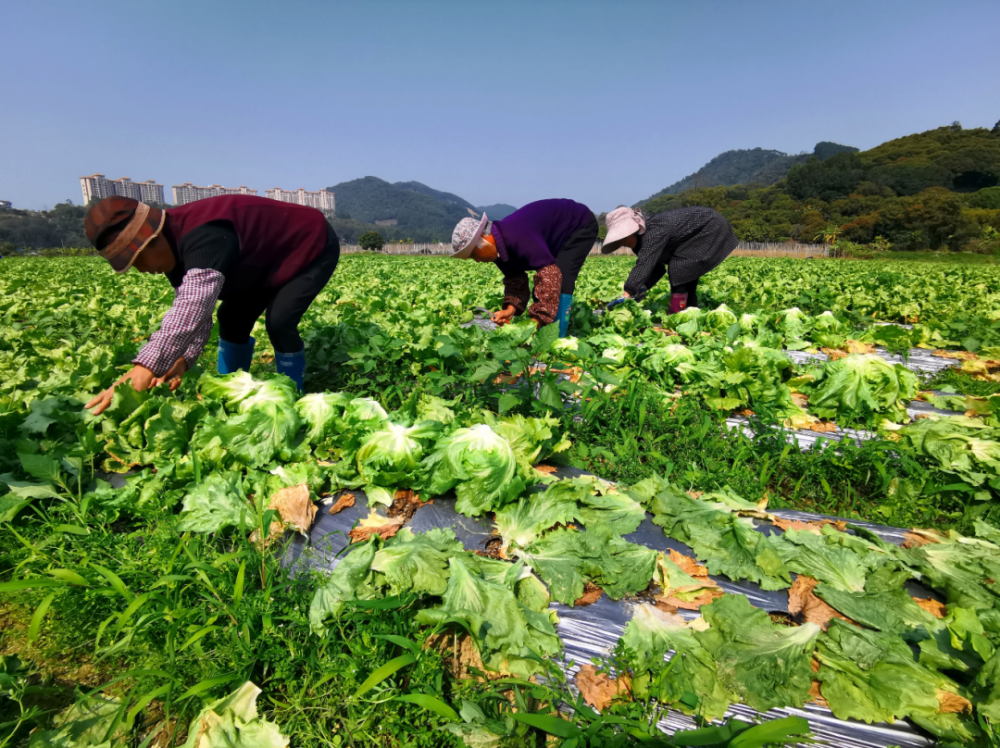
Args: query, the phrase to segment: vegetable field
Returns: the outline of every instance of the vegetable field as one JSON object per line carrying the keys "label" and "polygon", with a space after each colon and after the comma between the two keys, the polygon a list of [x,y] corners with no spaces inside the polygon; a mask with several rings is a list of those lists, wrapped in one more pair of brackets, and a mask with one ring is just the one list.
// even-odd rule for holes
{"label": "vegetable field", "polygon": [[[305,395],[275,372],[262,323],[252,371],[219,377],[214,368],[216,336],[177,392],[118,390],[111,408],[95,418],[81,405],[120,376],[174,297],[165,279],[130,273],[117,278],[103,262],[87,258],[0,261],[0,746],[543,746],[755,746],[797,744],[823,732],[807,716],[901,725],[900,744],[995,746],[1000,690],[1000,270],[986,266],[733,258],[701,280],[698,307],[670,316],[667,287],[604,312],[633,264],[629,258],[590,258],[579,279],[567,339],[525,320],[494,330],[485,312],[501,304],[500,274],[491,266],[424,257],[347,256],[302,323],[308,358]],[[561,617],[600,600],[628,613],[616,644],[590,662],[567,662]],[[337,537],[332,569],[287,561],[318,553],[317,526],[329,515],[354,518]],[[656,724],[682,714],[693,728],[668,736]],[[740,589],[779,596],[779,609],[757,607]],[[448,510],[455,521],[426,529],[418,520]],[[488,528],[484,543],[465,543],[471,524]],[[902,528],[898,543],[862,522]],[[754,723],[744,715],[779,710]]]}

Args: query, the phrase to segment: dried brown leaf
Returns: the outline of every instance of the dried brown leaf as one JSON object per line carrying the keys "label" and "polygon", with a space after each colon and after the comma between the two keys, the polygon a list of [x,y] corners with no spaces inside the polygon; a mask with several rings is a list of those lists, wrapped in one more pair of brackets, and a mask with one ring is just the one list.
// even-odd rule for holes
{"label": "dried brown leaf", "polygon": [[259,528],[255,528],[249,539],[252,544],[259,550],[263,550],[270,546],[275,540],[281,537],[284,533],[285,528],[283,522],[276,520],[272,520],[267,538],[262,541]]}
{"label": "dried brown leaf", "polygon": [[393,502],[387,511],[387,516],[391,518],[402,517],[404,522],[409,521],[419,508],[425,504],[433,503],[433,500],[426,502],[421,501],[420,496],[413,491],[408,489],[399,489],[395,493]]}
{"label": "dried brown leaf", "polygon": [[[655,596],[656,603],[662,603],[674,609],[694,610],[698,610],[701,606],[709,604],[714,600],[724,595],[722,588],[709,586],[703,588],[701,593],[696,597],[689,600],[683,600],[675,595],[667,596]],[[687,587],[681,587],[671,591],[675,593],[681,593],[699,588]]]}
{"label": "dried brown leaf", "polygon": [[581,666],[575,679],[581,695],[586,703],[598,710],[602,711],[616,698],[627,696],[630,689],[630,680],[624,675],[617,678],[611,678],[608,674],[598,673],[596,667],[590,664],[586,664]]}
{"label": "dried brown leaf", "polygon": [[590,605],[596,602],[603,594],[603,590],[598,586],[588,581],[585,585],[584,594],[574,602],[574,606],[578,607]]}
{"label": "dried brown leaf", "polygon": [[901,548],[908,549],[941,542],[941,535],[936,530],[915,528],[904,534],[904,541]]}
{"label": "dried brown leaf", "polygon": [[798,617],[804,622],[817,624],[826,630],[831,619],[838,619],[853,623],[850,619],[842,615],[820,598],[814,594],[813,590],[819,582],[809,576],[799,575],[788,592],[789,599],[788,608],[790,613]]}
{"label": "dried brown leaf", "polygon": [[555,473],[558,469],[557,467],[542,463],[541,463],[534,466],[534,469],[544,474],[550,474]]}
{"label": "dried brown leaf", "polygon": [[403,517],[389,518],[378,515],[376,511],[372,510],[369,516],[361,520],[357,526],[348,533],[352,543],[367,541],[373,535],[378,535],[384,540],[394,536],[402,527],[404,522]]}
{"label": "dried brown leaf", "polygon": [[331,507],[329,511],[329,515],[334,515],[347,508],[355,506],[356,500],[356,495],[349,492],[344,492]]}
{"label": "dried brown leaf", "polygon": [[701,577],[708,578],[708,571],[706,567],[700,564],[694,559],[673,549],[669,549],[669,560],[672,562],[688,575],[696,578]]}
{"label": "dried brown leaf", "polygon": [[842,521],[825,520],[811,521],[806,522],[797,520],[789,520],[775,517],[771,520],[774,525],[783,531],[791,529],[808,531],[821,536],[823,526],[830,525],[843,532],[847,529],[846,522]]}
{"label": "dried brown leaf", "polygon": [[917,605],[929,613],[937,618],[942,619],[946,616],[946,608],[944,604],[932,598],[925,599],[921,598],[913,598]]}
{"label": "dried brown leaf", "polygon": [[305,482],[296,486],[283,488],[278,491],[270,501],[270,508],[278,511],[284,523],[294,529],[302,533],[307,533],[312,525],[313,521],[318,510],[317,506],[311,501],[309,489]]}
{"label": "dried brown leaf", "polygon": [[702,491],[686,491],[687,495],[694,499],[699,499],[705,493]]}
{"label": "dried brown leaf", "polygon": [[809,401],[809,397],[802,393],[796,392],[792,392],[791,397],[794,404],[800,408],[805,409],[808,405]]}

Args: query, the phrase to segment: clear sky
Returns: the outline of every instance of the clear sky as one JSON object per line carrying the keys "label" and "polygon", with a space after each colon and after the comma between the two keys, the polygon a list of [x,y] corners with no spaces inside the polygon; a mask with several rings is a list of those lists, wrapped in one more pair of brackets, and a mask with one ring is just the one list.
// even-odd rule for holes
{"label": "clear sky", "polygon": [[392,181],[417,180],[481,204],[570,196],[599,211],[640,200],[696,170],[723,150],[761,146],[796,153],[825,139],[866,149],[896,137],[959,121],[966,127],[991,127],[1000,117],[1000,0],[684,0],[495,0],[377,0],[306,2],[279,0],[128,2],[30,0],[2,3],[0,27],[0,197],[26,209],[48,207],[67,199],[81,202],[78,176],[94,173],[160,181],[167,187],[180,183],[318,189],[370,174]]}

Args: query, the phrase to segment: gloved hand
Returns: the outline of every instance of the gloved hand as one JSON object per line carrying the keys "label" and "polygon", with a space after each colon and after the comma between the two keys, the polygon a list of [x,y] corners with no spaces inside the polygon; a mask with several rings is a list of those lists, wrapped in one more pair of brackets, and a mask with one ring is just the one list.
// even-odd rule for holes
{"label": "gloved hand", "polygon": [[608,303],[605,308],[610,309],[625,302],[629,298],[627,297],[623,296]]}

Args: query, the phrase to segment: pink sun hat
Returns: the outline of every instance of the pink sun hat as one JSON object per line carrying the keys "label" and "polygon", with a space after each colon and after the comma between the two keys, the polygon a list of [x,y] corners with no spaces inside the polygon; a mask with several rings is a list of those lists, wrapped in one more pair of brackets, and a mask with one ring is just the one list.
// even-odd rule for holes
{"label": "pink sun hat", "polygon": [[602,254],[607,254],[615,250],[612,244],[634,233],[644,234],[645,230],[645,221],[640,211],[628,207],[622,206],[608,213],[606,217],[607,234],[601,249]]}
{"label": "pink sun hat", "polygon": [[470,257],[472,252],[476,247],[488,221],[485,212],[480,220],[472,218],[464,218],[458,222],[453,232],[452,241],[452,258],[461,259],[466,259]]}

